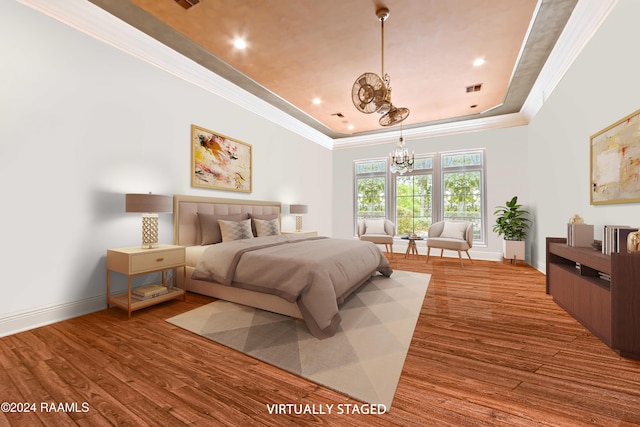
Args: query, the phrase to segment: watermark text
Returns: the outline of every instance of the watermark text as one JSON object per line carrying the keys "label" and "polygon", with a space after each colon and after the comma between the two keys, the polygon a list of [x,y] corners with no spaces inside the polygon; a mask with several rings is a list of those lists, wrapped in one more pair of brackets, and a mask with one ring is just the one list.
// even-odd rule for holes
{"label": "watermark text", "polygon": [[334,404],[306,404],[284,403],[274,403],[266,405],[268,413],[274,415],[328,415],[332,414],[345,415],[359,414],[370,415],[386,414],[388,408],[383,404],[352,404],[348,403]]}

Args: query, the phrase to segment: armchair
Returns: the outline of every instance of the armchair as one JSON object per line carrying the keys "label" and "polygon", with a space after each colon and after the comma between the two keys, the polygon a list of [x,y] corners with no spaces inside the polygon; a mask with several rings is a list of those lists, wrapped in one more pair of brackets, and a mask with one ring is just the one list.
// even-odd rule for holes
{"label": "armchair", "polygon": [[393,242],[395,234],[395,226],[393,222],[387,219],[367,219],[359,221],[358,226],[358,236],[360,240],[369,241],[375,244],[384,244],[386,252],[390,254],[393,259]]}
{"label": "armchair", "polygon": [[428,231],[427,244],[427,263],[429,262],[430,250],[433,248],[441,249],[441,258],[445,249],[457,251],[462,268],[464,268],[461,251],[465,252],[472,264],[473,262],[470,256],[468,250],[472,248],[473,238],[473,223],[465,221],[441,221],[432,224]]}

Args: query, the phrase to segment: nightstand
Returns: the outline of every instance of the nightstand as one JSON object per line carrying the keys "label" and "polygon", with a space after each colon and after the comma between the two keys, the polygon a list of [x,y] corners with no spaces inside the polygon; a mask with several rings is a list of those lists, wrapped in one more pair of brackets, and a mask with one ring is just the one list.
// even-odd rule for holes
{"label": "nightstand", "polygon": [[[161,244],[157,247],[150,249],[139,247],[141,246],[112,249],[107,249],[107,270],[106,274],[107,302],[107,309],[112,305],[122,308],[128,312],[128,317],[131,318],[131,312],[179,297],[185,300],[186,292],[185,283],[186,285],[185,247],[165,244]],[[183,288],[171,287],[168,293],[144,300],[136,300],[132,295],[131,277],[156,272],[162,272],[162,280],[164,284],[165,272],[172,269],[177,273],[177,268],[182,268],[183,276]],[[127,292],[111,295],[110,286],[110,277],[112,271],[127,275]]]}
{"label": "nightstand", "polygon": [[302,230],[298,231],[281,231],[281,234],[293,234],[300,235],[317,236],[318,234],[318,232],[317,231],[309,230]]}

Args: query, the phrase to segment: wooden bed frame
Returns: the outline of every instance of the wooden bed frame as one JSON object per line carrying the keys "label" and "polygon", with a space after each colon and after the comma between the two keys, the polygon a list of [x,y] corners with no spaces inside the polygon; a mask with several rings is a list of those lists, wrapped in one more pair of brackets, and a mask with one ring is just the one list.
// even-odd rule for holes
{"label": "wooden bed frame", "polygon": [[[277,214],[281,221],[281,202],[276,202],[218,198],[184,195],[174,195],[174,244],[184,246],[200,246],[202,239],[197,213],[227,215],[245,213],[259,215],[272,215]],[[303,318],[296,303],[291,303],[277,296],[255,292],[243,289],[205,281],[191,279],[195,265],[186,265],[186,290],[193,292],[297,318]],[[180,287],[182,284],[182,276],[178,280]]]}

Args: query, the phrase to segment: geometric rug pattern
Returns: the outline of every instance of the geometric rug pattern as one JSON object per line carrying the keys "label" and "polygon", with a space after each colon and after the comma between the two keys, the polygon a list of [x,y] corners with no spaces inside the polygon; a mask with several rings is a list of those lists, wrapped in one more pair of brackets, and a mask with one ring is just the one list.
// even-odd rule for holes
{"label": "geometric rug pattern", "polygon": [[383,404],[390,409],[430,279],[430,274],[395,270],[390,278],[377,274],[357,292],[350,296],[340,308],[342,321],[335,336],[321,340],[312,336],[303,322],[281,315],[225,301],[219,300],[169,319],[168,322],[260,360],[347,395],[364,403]]}

